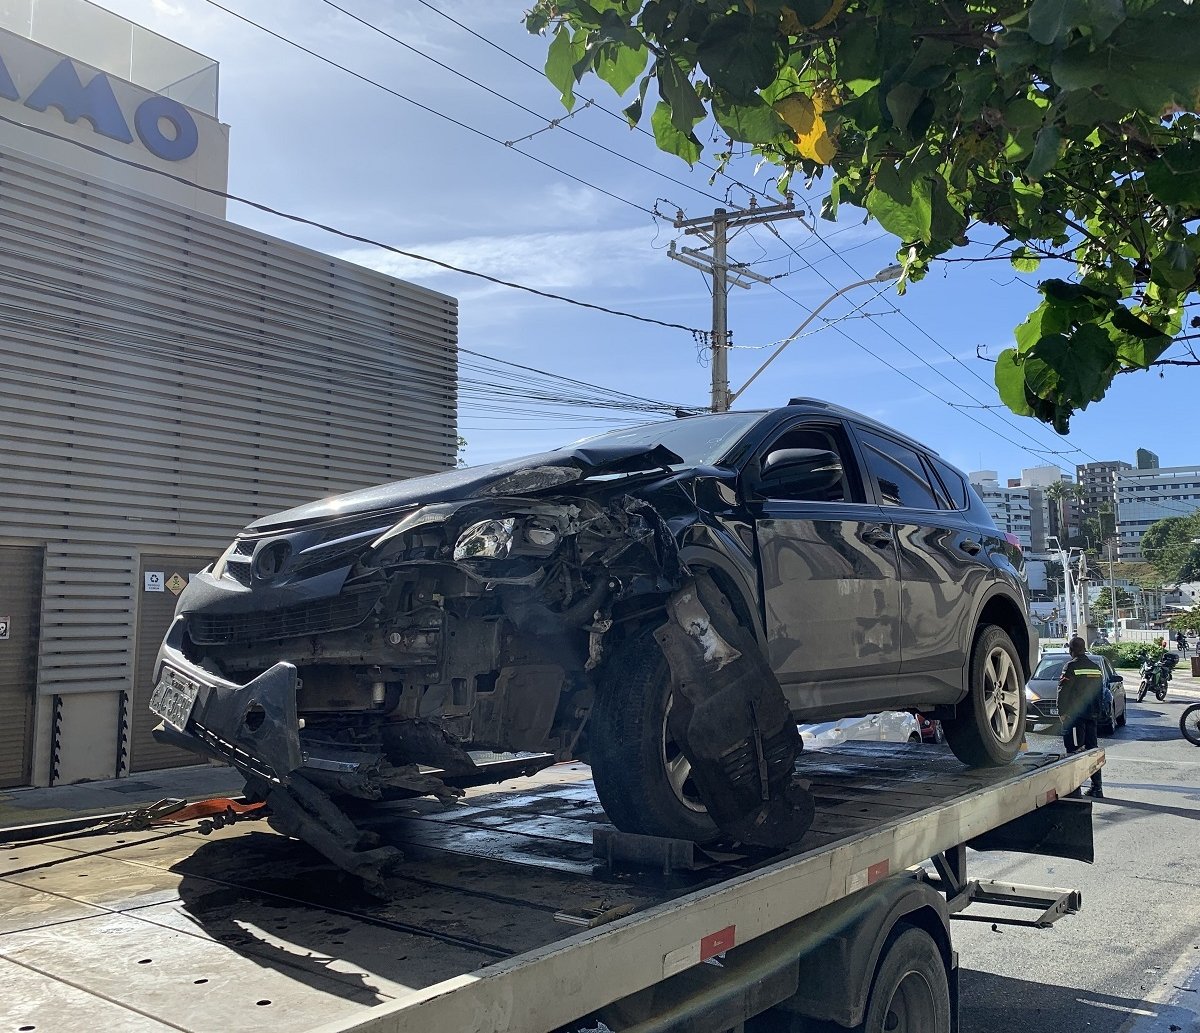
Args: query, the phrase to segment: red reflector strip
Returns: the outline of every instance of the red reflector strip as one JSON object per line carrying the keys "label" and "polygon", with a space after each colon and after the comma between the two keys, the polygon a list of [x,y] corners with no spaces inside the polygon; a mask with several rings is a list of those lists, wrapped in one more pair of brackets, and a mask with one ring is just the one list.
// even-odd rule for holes
{"label": "red reflector strip", "polygon": [[732,948],[735,944],[735,926],[731,925],[723,929],[703,937],[700,942],[700,960],[705,961]]}
{"label": "red reflector strip", "polygon": [[1045,806],[1058,800],[1058,795],[1056,789],[1050,789],[1045,794],[1038,806]]}
{"label": "red reflector strip", "polygon": [[870,865],[865,869],[852,873],[847,880],[847,893],[855,892],[873,884],[888,876],[890,872],[890,859],[884,859]]}

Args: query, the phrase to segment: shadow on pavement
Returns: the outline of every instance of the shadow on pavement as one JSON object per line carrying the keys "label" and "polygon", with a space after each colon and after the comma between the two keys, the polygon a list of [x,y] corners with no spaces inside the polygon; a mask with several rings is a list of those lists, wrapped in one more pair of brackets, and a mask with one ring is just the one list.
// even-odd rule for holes
{"label": "shadow on pavement", "polygon": [[[1113,807],[1156,814],[1168,814],[1200,821],[1200,808],[1190,808],[1156,804],[1117,798],[1107,794],[1103,799],[1093,801],[1094,806],[1105,808]],[[1106,792],[1112,787],[1106,787]]]}
{"label": "shadow on pavement", "polygon": [[[1155,1005],[1145,1005],[1139,1000],[963,969],[960,974],[960,987],[962,1028],[977,1033],[1009,1033],[1015,1029],[1025,1033],[1062,1033],[1080,1031],[1091,1033],[1116,1033],[1124,1028],[1132,1016],[1158,1011]],[[1168,1026],[1163,1024],[1162,1031],[1166,1033]]]}

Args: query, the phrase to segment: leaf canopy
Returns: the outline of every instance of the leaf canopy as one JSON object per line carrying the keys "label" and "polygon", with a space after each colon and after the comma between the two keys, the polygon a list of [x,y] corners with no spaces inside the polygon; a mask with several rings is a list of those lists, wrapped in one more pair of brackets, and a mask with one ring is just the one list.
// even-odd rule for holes
{"label": "leaf canopy", "polygon": [[889,0],[538,0],[525,18],[530,31],[549,34],[546,73],[570,108],[575,83],[594,72],[621,94],[637,89],[625,115],[639,122],[651,85],[659,96],[649,118],[658,146],[694,164],[704,151],[696,128],[710,116],[724,134],[781,168],[778,183],[825,178],[830,188],[823,215],[834,219],[839,203],[856,204],[898,239],[905,284],[921,280],[934,260],[968,244],[969,227],[995,227],[1019,273],[1055,267],[1040,287],[1043,299],[996,362],[997,393],[1014,412],[1043,420],[1065,434],[1072,414],[1103,398],[1117,375],[1150,367],[1186,332],[1185,307],[1200,285],[1200,4],[1189,0],[911,0],[902,4]]}

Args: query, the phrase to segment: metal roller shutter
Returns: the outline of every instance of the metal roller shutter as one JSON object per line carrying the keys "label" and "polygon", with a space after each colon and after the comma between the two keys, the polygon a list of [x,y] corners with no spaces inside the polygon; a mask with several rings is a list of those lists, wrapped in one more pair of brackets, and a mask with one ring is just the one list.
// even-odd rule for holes
{"label": "metal roller shutter", "polygon": [[33,709],[35,689],[43,563],[43,551],[40,547],[17,546],[0,546],[0,788],[29,784]]}
{"label": "metal roller shutter", "polygon": [[[138,582],[136,677],[130,716],[131,742],[130,769],[135,772],[191,765],[205,762],[195,754],[156,743],[151,732],[160,720],[149,711],[149,702],[153,689],[153,669],[159,645],[169,626],[174,613],[178,592],[190,573],[200,570],[213,560],[212,556],[184,558],[146,555],[142,557]],[[147,576],[158,575],[155,583],[158,590],[147,590]]]}

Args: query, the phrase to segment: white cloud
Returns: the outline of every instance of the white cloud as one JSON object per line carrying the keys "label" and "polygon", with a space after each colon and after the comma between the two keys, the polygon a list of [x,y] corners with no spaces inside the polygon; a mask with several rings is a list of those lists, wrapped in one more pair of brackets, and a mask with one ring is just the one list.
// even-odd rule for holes
{"label": "white cloud", "polygon": [[[477,236],[436,243],[414,244],[410,250],[458,266],[541,289],[562,290],[584,286],[628,286],[645,282],[643,265],[648,228],[637,227],[576,233],[552,232],[494,236]],[[448,270],[376,248],[360,248],[339,252],[336,257],[374,269],[393,277],[425,283],[450,275]]]}

